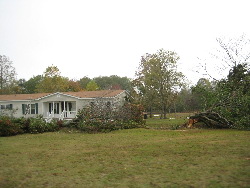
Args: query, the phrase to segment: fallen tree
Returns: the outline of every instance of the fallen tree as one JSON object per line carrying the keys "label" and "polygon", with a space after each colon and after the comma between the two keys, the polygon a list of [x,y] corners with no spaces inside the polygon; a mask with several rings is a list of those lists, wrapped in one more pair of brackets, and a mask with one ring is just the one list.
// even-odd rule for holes
{"label": "fallen tree", "polygon": [[194,116],[189,117],[189,120],[187,126],[189,128],[195,127],[195,124],[199,122],[204,123],[206,127],[213,128],[232,128],[232,122],[228,121],[227,119],[223,117],[219,114],[214,112],[202,112],[204,113],[199,113],[194,115]]}

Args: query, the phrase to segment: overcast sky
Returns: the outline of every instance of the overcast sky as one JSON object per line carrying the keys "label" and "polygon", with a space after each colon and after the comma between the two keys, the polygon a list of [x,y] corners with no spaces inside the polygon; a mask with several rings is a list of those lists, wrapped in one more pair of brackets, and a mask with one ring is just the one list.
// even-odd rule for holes
{"label": "overcast sky", "polygon": [[[0,54],[8,56],[13,61],[13,65],[16,69],[18,79],[23,78],[28,79],[34,76],[42,74],[48,66],[55,65],[60,69],[62,75],[74,80],[86,76],[91,77],[115,75],[133,78],[140,61],[140,57],[146,53],[153,53],[162,48],[176,52],[180,57],[180,69],[192,82],[196,82],[200,75],[194,71],[203,60],[209,58],[211,52],[219,46],[216,41],[217,37],[235,38],[244,34],[249,38],[250,30],[249,20],[250,16],[250,0],[139,0],[0,0]],[[211,60],[210,66],[215,67]]]}

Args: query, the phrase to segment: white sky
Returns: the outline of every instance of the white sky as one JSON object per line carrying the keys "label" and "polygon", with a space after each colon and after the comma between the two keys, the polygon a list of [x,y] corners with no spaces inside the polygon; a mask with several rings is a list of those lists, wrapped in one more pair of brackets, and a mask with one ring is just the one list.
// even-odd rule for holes
{"label": "white sky", "polygon": [[180,69],[191,82],[196,82],[200,76],[194,71],[201,62],[196,58],[206,59],[213,50],[218,47],[216,37],[228,37],[233,38],[238,37],[244,33],[249,39],[250,29],[250,0],[139,0],[0,0],[0,54],[8,56],[13,61],[13,65],[16,69],[18,79],[23,78],[27,80],[32,77],[43,73],[48,66],[55,65],[60,69],[62,75],[74,80],[86,76],[92,77],[115,75],[133,78],[140,61],[140,57],[146,53],[153,53],[162,48],[176,52],[180,57]]}

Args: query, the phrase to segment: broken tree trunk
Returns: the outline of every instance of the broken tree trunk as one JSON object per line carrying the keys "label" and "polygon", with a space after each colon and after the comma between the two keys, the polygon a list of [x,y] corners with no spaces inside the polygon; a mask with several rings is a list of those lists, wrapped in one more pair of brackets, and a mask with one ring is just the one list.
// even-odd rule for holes
{"label": "broken tree trunk", "polygon": [[213,112],[205,112],[203,113],[195,114],[195,115],[190,117],[189,119],[188,126],[186,126],[190,128],[193,127],[195,123],[200,122],[204,123],[207,127],[216,128],[230,128],[232,125],[228,120],[221,116],[217,113]]}

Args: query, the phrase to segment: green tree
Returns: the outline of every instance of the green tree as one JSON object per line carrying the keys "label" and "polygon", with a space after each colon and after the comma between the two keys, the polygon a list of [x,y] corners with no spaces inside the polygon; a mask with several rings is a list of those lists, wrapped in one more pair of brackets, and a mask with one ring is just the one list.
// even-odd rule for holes
{"label": "green tree", "polygon": [[221,39],[217,39],[221,50],[220,58],[230,69],[228,76],[224,79],[220,80],[218,84],[216,89],[217,93],[216,99],[217,99],[213,106],[212,110],[219,113],[230,121],[231,121],[234,126],[238,128],[250,128],[250,63],[248,62],[250,58],[250,50],[249,52],[250,44],[250,40],[246,39],[245,35],[243,35],[236,39],[231,39],[227,41]]}
{"label": "green tree", "polygon": [[135,97],[139,103],[143,104],[145,109],[150,113],[150,117],[152,118],[152,114],[153,110],[158,108],[159,100],[158,100],[156,91],[149,85],[144,83],[143,81],[143,77],[142,76],[138,76],[134,81],[133,79],[133,86],[135,86],[137,93],[137,95],[134,95],[134,99]]}
{"label": "green tree", "polygon": [[48,67],[47,67],[45,72],[44,73],[44,77],[50,77],[51,78],[56,77],[60,77],[60,73],[61,74],[58,67],[53,65]]}
{"label": "green tree", "polygon": [[120,77],[116,75],[112,75],[110,76],[100,76],[93,79],[97,84],[100,88],[101,89],[105,90],[106,89],[118,89],[129,90],[129,92],[132,88],[132,85],[130,79],[126,77]]}
{"label": "green tree", "polygon": [[214,103],[215,97],[215,92],[213,84],[207,79],[205,78],[200,78],[196,85],[196,86],[191,88],[193,97],[196,100],[197,104],[197,109],[204,111],[208,110],[212,105]]}
{"label": "green tree", "polygon": [[16,80],[17,87],[16,85],[17,92],[16,90],[15,94],[16,93],[20,94],[25,93],[24,83],[27,81],[24,79],[18,79],[20,80]]}
{"label": "green tree", "polygon": [[247,67],[247,63],[243,64],[239,64],[232,69],[230,71],[226,79],[222,79],[218,84],[216,89],[217,93],[216,99],[217,99],[213,106],[212,110],[219,113],[228,120],[233,123],[236,128],[250,128],[250,71]]}
{"label": "green tree", "polygon": [[42,80],[42,81],[37,84],[36,92],[59,92],[68,91],[69,87],[69,79],[65,77],[60,76],[60,72],[58,68],[57,67],[52,65],[52,66],[47,67],[45,72],[44,73]]}
{"label": "green tree", "polygon": [[85,76],[85,77],[82,78],[78,81],[82,89],[86,89],[87,85],[91,80],[90,78]]}
{"label": "green tree", "polygon": [[99,87],[96,82],[92,80],[93,81],[91,81],[87,84],[86,89],[88,91],[95,91],[99,89]]}
{"label": "green tree", "polygon": [[0,55],[0,90],[1,94],[9,94],[14,92],[11,89],[11,88],[16,87],[15,77],[16,75],[15,69],[12,65],[12,61],[10,61],[8,57],[4,55]]}
{"label": "green tree", "polygon": [[246,39],[244,35],[237,39],[231,39],[227,42],[221,39],[216,39],[220,47],[218,59],[221,59],[221,64],[228,69],[230,69],[227,77],[218,81],[216,85],[215,90],[214,96],[210,108],[208,108],[208,112],[210,111],[218,113],[222,117],[227,119],[227,121],[231,123],[231,125],[237,128],[250,128],[250,68],[250,63],[248,62],[250,58],[250,53],[249,49],[250,45],[250,40]]}
{"label": "green tree", "polygon": [[27,81],[24,81],[22,85],[23,91],[23,93],[36,93],[38,84],[43,80],[43,76],[41,75],[36,75],[38,76],[34,76]]}
{"label": "green tree", "polygon": [[177,112],[191,112],[195,111],[200,110],[200,108],[199,101],[197,101],[197,97],[196,99],[193,94],[191,89],[189,88],[186,87],[182,88],[180,92],[177,93],[177,97],[175,107]]}
{"label": "green tree", "polygon": [[154,98],[159,105],[162,112],[164,118],[166,118],[167,109],[172,105],[175,98],[175,93],[177,88],[181,87],[183,83],[182,81],[183,77],[182,73],[177,71],[177,61],[179,60],[179,56],[174,52],[170,51],[166,51],[161,49],[154,54],[147,54],[142,57],[138,70],[136,73],[136,79],[135,83],[140,91],[140,88],[144,97],[150,99],[146,101],[148,101],[153,98]]}

